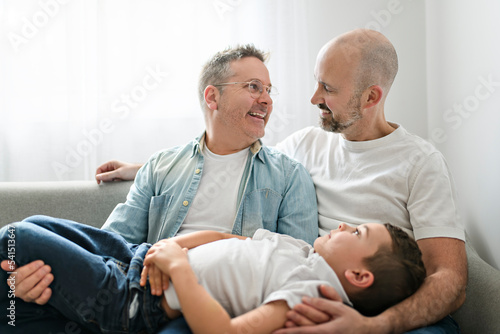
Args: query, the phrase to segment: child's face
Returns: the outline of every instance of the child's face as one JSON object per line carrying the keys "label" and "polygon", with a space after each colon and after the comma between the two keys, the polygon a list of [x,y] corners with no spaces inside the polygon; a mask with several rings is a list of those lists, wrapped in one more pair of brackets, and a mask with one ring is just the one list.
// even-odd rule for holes
{"label": "child's face", "polygon": [[314,248],[317,253],[323,257],[339,276],[349,269],[363,268],[362,260],[367,257],[374,255],[377,250],[383,245],[391,246],[392,241],[390,235],[387,229],[384,225],[375,223],[369,224],[364,224],[357,227],[352,227],[342,222],[337,230],[333,230],[327,235],[317,238],[314,243]]}

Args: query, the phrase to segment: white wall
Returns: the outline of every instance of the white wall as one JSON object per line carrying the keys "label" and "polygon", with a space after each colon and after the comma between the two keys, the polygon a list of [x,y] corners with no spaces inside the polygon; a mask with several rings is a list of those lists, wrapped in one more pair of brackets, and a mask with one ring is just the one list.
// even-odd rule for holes
{"label": "white wall", "polygon": [[356,28],[368,28],[378,30],[388,37],[395,46],[398,53],[400,68],[394,84],[387,101],[386,115],[388,120],[403,124],[406,129],[425,138],[427,134],[427,116],[425,112],[427,104],[426,98],[425,45],[425,5],[423,1],[400,0],[388,0],[348,1],[315,0],[309,1],[307,17],[310,38],[308,46],[312,51],[311,58],[308,63],[311,64],[311,78],[316,55],[319,50],[327,41],[340,34]]}
{"label": "white wall", "polygon": [[500,106],[500,23],[497,16],[500,11],[500,2],[485,0],[472,1],[460,0],[443,0],[439,1],[427,1],[427,55],[429,136],[446,157],[455,179],[460,198],[460,206],[468,233],[475,247],[483,258],[495,267],[500,269],[500,206],[497,202],[500,198]]}

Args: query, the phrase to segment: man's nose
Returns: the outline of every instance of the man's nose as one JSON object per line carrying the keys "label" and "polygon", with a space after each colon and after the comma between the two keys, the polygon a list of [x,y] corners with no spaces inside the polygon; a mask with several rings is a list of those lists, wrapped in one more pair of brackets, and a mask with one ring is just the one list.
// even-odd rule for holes
{"label": "man's nose", "polygon": [[268,93],[267,90],[264,89],[258,99],[257,98],[258,103],[263,104],[270,106],[273,104],[273,101],[271,97]]}
{"label": "man's nose", "polygon": [[310,100],[310,101],[313,105],[317,105],[319,104],[324,103],[324,99],[322,98],[320,93],[319,92],[319,84],[316,84],[316,87],[314,92]]}

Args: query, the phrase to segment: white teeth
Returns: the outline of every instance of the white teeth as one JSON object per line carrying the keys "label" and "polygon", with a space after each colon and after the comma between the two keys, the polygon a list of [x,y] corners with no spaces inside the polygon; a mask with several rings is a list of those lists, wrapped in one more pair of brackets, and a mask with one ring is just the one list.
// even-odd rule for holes
{"label": "white teeth", "polygon": [[259,117],[260,118],[264,118],[264,115],[258,113],[250,112],[249,114],[253,116]]}

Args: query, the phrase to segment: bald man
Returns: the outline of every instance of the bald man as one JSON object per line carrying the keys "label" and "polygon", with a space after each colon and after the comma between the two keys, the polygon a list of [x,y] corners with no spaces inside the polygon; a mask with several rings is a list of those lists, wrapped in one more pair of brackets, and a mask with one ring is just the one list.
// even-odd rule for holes
{"label": "bald man", "polygon": [[[339,302],[325,299],[308,300],[289,313],[289,328],[276,333],[398,333],[435,323],[460,307],[464,303],[467,272],[464,229],[459,220],[454,184],[442,154],[426,141],[407,132],[401,125],[386,121],[384,111],[385,101],[398,69],[397,53],[390,41],[380,33],[372,30],[358,29],[342,35],[328,42],[319,52],[315,69],[317,88],[310,101],[320,108],[320,128],[310,127],[293,134],[277,146],[280,150],[302,163],[311,174],[317,192],[320,235],[344,221],[352,225],[390,221],[404,229],[415,238],[422,252],[428,275],[423,286],[413,296],[375,317],[367,318]],[[457,326],[449,316],[435,325],[415,331],[414,333],[457,332]],[[322,288],[323,295],[334,300],[338,298],[332,289]]]}

